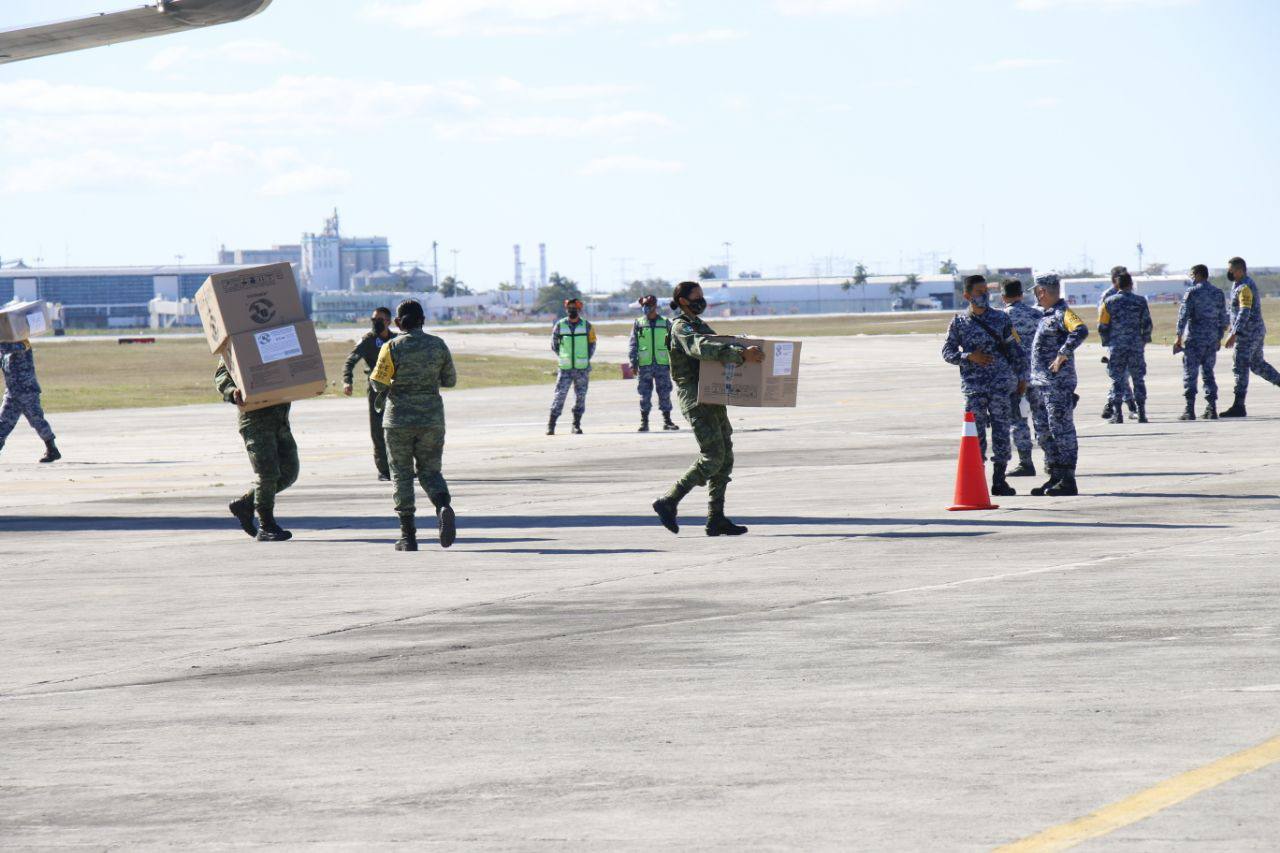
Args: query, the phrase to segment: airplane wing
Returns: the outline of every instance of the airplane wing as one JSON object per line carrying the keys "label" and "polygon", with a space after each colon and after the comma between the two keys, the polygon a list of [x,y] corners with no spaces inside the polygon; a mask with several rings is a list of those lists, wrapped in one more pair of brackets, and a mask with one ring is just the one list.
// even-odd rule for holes
{"label": "airplane wing", "polygon": [[79,19],[0,32],[0,64],[8,63],[238,21],[259,13],[269,5],[272,0],[161,0],[157,3],[120,12],[106,13]]}

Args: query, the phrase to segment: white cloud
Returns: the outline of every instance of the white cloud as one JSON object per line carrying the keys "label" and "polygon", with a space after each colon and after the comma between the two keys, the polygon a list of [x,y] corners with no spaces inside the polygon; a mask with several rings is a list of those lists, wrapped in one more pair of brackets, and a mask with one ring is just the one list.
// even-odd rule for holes
{"label": "white cloud", "polygon": [[978,70],[996,72],[1026,70],[1056,66],[1062,64],[1062,60],[1049,58],[1007,58],[978,66]]}
{"label": "white cloud", "polygon": [[496,116],[475,120],[440,124],[437,129],[441,136],[448,139],[459,139],[492,142],[510,139],[533,138],[571,138],[596,137],[629,138],[641,131],[666,129],[674,125],[670,119],[660,114],[640,111],[624,111],[583,117],[557,116]]}
{"label": "white cloud", "polygon": [[156,73],[179,72],[193,66],[208,64],[266,66],[300,62],[307,57],[303,54],[274,41],[246,39],[234,41],[206,48],[197,48],[186,45],[168,47],[156,54],[146,66],[148,70]]}
{"label": "white cloud", "polygon": [[872,16],[892,13],[900,11],[911,5],[911,0],[775,0],[775,5],[779,12],[785,15],[799,16],[841,14]]}
{"label": "white cloud", "polygon": [[639,87],[631,85],[611,84],[575,84],[556,86],[530,86],[510,78],[499,78],[493,85],[494,90],[499,94],[523,100],[542,102],[558,102],[592,100],[596,101],[613,100],[639,91]]}
{"label": "white cloud", "polygon": [[696,32],[687,32],[673,33],[660,42],[672,46],[685,46],[727,42],[745,39],[747,34],[741,31],[732,29],[711,29],[706,31]]}
{"label": "white cloud", "polygon": [[312,165],[275,175],[259,188],[260,195],[274,197],[298,194],[325,192],[333,192],[344,189],[350,185],[352,178],[349,172],[338,168]]}
{"label": "white cloud", "polygon": [[392,2],[375,0],[366,4],[365,11],[371,17],[402,27],[423,29],[439,36],[484,35],[516,35],[537,34],[567,27],[632,23],[664,19],[673,11],[673,0],[444,0],[413,0],[409,2]]}
{"label": "white cloud", "polygon": [[587,176],[600,176],[624,173],[635,173],[655,175],[670,175],[682,172],[685,167],[684,163],[677,161],[662,160],[633,156],[613,156],[593,159],[580,170],[580,174]]}
{"label": "white cloud", "polygon": [[1117,9],[1129,7],[1171,7],[1196,5],[1200,0],[1014,0],[1015,8],[1025,11],[1042,11],[1059,8],[1090,7],[1090,8]]}

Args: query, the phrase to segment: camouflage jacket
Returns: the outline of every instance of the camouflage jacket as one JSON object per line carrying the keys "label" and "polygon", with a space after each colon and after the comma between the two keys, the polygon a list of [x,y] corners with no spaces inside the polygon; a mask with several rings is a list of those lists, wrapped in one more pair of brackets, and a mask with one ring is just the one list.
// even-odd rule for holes
{"label": "camouflage jacket", "polygon": [[384,428],[445,427],[445,414],[440,389],[456,387],[457,376],[450,350],[442,339],[416,329],[390,340],[382,348],[376,365],[369,380],[377,395],[377,405],[385,407]]}
{"label": "camouflage jacket", "polygon": [[1100,311],[1098,330],[1103,346],[1123,350],[1139,350],[1152,341],[1153,323],[1147,299],[1130,291],[1121,291],[1105,301]]}
{"label": "camouflage jacket", "polygon": [[670,365],[672,379],[682,392],[691,392],[696,396],[701,361],[713,361],[722,363],[743,364],[745,348],[740,344],[711,340],[715,333],[701,317],[689,317],[681,313],[672,318],[668,346],[671,354]]}
{"label": "camouflage jacket", "polygon": [[1261,311],[1262,307],[1258,290],[1252,278],[1246,275],[1243,279],[1234,284],[1231,307],[1232,319],[1231,328],[1234,335],[1251,338],[1265,337],[1266,328]]}
{"label": "camouflage jacket", "polygon": [[1020,379],[1029,381],[1032,349],[1035,333],[1044,313],[1037,307],[1031,305],[1024,301],[1018,301],[1006,307],[1006,311],[1019,338],[1024,357],[1024,371]]}
{"label": "camouflage jacket", "polygon": [[[1037,330],[1032,347],[1032,384],[1038,387],[1074,388],[1077,381],[1074,359],[1074,352],[1088,336],[1089,330],[1077,314],[1070,308],[1065,300],[1060,299],[1052,308],[1046,310]],[[1057,373],[1050,371],[1051,364],[1060,355],[1066,356],[1067,360]]]}
{"label": "camouflage jacket", "polygon": [[[289,402],[249,412],[240,411],[237,425],[242,431],[270,427],[283,423],[287,424],[291,406]],[[219,359],[219,364],[214,376],[214,386],[225,402],[234,403],[234,392],[238,389],[223,360]]]}
{"label": "camouflage jacket", "polygon": [[[1176,333],[1187,342],[1199,344],[1219,344],[1230,323],[1224,291],[1207,281],[1195,283],[1186,291],[1180,307]],[[1188,325],[1191,331],[1187,335]]]}
{"label": "camouflage jacket", "polygon": [[[959,366],[962,388],[966,395],[987,394],[1012,394],[1026,370],[1025,358],[1019,337],[1008,315],[998,310],[987,310],[980,317],[971,310],[955,316],[950,324],[942,352],[944,361]],[[982,353],[993,356],[994,360],[990,365],[980,365],[967,358],[972,353]]]}
{"label": "camouflage jacket", "polygon": [[0,343],[0,370],[3,374],[5,385],[9,393],[16,396],[20,394],[39,394],[41,390],[36,377],[33,352],[29,343],[24,341]]}

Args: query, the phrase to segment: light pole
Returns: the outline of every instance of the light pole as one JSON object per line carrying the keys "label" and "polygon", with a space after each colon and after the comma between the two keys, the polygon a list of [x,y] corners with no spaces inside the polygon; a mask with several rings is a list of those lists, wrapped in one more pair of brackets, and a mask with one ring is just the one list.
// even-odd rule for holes
{"label": "light pole", "polygon": [[433,285],[438,288],[439,284],[438,250],[438,242],[433,240],[432,245],[433,269]]}
{"label": "light pole", "polygon": [[589,289],[592,296],[596,295],[595,294],[594,254],[597,247],[593,244],[586,247],[589,254]]}
{"label": "light pole", "polygon": [[733,244],[731,242],[725,241],[723,245],[725,249],[725,259],[726,281],[731,278],[731,274],[730,270],[731,266],[731,259],[730,250]]}
{"label": "light pole", "polygon": [[453,256],[453,277],[456,284],[458,276],[458,255],[460,254],[460,250],[456,249],[452,249],[451,252]]}

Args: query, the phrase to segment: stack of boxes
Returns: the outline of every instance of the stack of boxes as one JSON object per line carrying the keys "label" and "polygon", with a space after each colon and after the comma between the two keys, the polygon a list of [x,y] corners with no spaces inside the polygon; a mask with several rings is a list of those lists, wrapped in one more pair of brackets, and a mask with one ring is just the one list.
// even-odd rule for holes
{"label": "stack of boxes", "polygon": [[221,355],[244,399],[241,409],[246,412],[323,394],[328,383],[314,325],[306,316],[290,263],[282,263],[210,276],[196,294],[195,303],[212,353]]}

